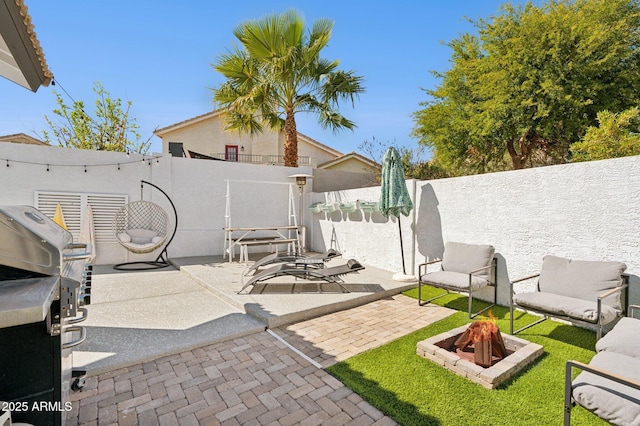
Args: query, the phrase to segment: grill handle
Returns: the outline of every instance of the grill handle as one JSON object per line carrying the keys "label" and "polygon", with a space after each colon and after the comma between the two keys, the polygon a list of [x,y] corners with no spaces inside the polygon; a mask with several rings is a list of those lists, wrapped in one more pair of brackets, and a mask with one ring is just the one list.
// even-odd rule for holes
{"label": "grill handle", "polygon": [[85,243],[70,243],[65,246],[64,249],[70,250],[79,249],[85,249],[87,248],[87,244]]}
{"label": "grill handle", "polygon": [[[62,253],[63,261],[67,262],[87,259],[92,255],[91,251],[87,251],[80,253]],[[81,249],[87,249],[87,243],[70,243],[65,246],[62,250],[72,250],[70,251]]]}
{"label": "grill handle", "polygon": [[78,339],[62,344],[62,349],[67,349],[72,348],[84,342],[86,338],[86,328],[82,326],[72,326],[70,327],[65,327],[63,332],[67,333],[80,332],[80,335]]}
{"label": "grill handle", "polygon": [[66,324],[76,324],[86,320],[88,316],[88,310],[85,308],[78,308],[77,310],[81,312],[82,315],[78,318],[74,318],[66,320]]}
{"label": "grill handle", "polygon": [[82,253],[64,254],[62,255],[63,259],[64,262],[68,262],[72,261],[83,260],[87,259],[91,256],[91,252],[84,252]]}

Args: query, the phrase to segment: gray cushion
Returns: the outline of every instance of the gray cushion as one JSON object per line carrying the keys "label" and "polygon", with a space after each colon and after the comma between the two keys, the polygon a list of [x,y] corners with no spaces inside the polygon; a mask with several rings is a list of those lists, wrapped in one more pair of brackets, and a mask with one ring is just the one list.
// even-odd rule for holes
{"label": "gray cushion", "polygon": [[[574,400],[579,404],[610,423],[618,425],[640,425],[640,391],[611,381],[587,372],[581,372],[572,383]],[[600,352],[594,356],[589,364],[590,366],[605,370],[631,380],[640,381],[640,359],[630,357],[613,352]]]}
{"label": "gray cushion", "polygon": [[[453,242],[446,242],[442,262],[442,270],[447,271],[456,272],[464,274],[468,274],[475,270],[482,267],[489,266],[494,256],[495,250],[493,246],[489,245],[476,245]],[[477,276],[486,280],[490,280],[490,267],[477,273]]]}
{"label": "gray cushion", "polygon": [[[520,306],[547,312],[550,314],[564,316],[593,323],[597,323],[597,303],[594,301],[591,302],[576,298],[543,292],[533,292],[531,293],[521,293],[513,295],[513,301]],[[607,305],[603,304],[601,313],[602,319],[602,324],[606,324],[614,320],[619,312]]]}
{"label": "gray cushion", "polygon": [[[421,277],[421,281],[430,285],[460,291],[468,292],[469,286],[469,274],[465,274],[457,272],[445,271],[437,271],[426,274]],[[472,275],[471,287],[473,292],[474,291],[489,284],[488,280]]]}
{"label": "gray cushion", "polygon": [[596,351],[610,351],[635,357],[640,359],[640,320],[634,318],[624,317],[604,337],[597,341],[596,346]]}
{"label": "gray cushion", "polygon": [[158,232],[150,229],[145,229],[142,228],[138,229],[130,229],[125,232],[130,236],[130,242],[136,244],[141,244],[143,245],[152,243],[154,237],[158,236]]}
{"label": "gray cushion", "polygon": [[[622,273],[626,270],[626,266],[623,262],[607,261],[585,261],[569,259],[548,255],[544,257],[538,283],[539,291],[547,292],[570,297],[574,297],[595,302],[600,294],[622,284]],[[620,293],[603,300],[603,302],[621,311]]]}

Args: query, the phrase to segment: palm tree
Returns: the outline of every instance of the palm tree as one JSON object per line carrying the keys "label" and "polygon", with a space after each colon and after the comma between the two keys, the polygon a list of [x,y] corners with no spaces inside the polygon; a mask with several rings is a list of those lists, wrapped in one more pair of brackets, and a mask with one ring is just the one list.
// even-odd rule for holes
{"label": "palm tree", "polygon": [[320,57],[320,52],[328,44],[334,22],[326,19],[319,19],[314,22],[310,31],[305,31],[303,18],[295,11],[290,10],[282,14],[276,14],[257,20],[244,22],[234,30],[234,34],[241,44],[219,57],[213,68],[226,77],[226,81],[213,90],[214,103],[227,110],[225,129],[231,129],[252,134],[260,133],[266,128],[278,131],[284,130],[284,166],[297,167],[297,133],[295,117],[296,112],[308,112],[316,114],[322,127],[331,129],[335,132],[343,128],[354,129],[355,124],[340,114],[337,108],[340,100],[350,100],[353,106],[355,96],[363,92],[362,77],[356,76],[353,71],[338,71],[339,60],[330,61]]}

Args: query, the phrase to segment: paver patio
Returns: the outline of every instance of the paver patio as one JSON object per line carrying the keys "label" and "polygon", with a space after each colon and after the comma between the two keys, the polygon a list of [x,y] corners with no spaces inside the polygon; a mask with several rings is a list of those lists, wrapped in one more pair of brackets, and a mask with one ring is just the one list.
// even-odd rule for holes
{"label": "paver patio", "polygon": [[[274,336],[265,331],[202,347],[91,377],[82,391],[71,395],[74,407],[67,417],[68,425],[198,425],[233,425],[244,424],[267,425],[321,425],[392,425],[394,421],[383,415],[336,379],[294,351]],[[291,345],[324,367],[421,328],[451,314],[453,310],[434,306],[419,307],[415,301],[402,294],[274,330]]]}

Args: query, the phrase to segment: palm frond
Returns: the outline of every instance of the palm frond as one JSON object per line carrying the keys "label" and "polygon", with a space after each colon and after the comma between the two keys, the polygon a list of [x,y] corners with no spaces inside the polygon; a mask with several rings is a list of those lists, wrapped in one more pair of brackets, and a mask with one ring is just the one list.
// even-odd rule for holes
{"label": "palm frond", "polygon": [[341,100],[350,100],[353,106],[355,98],[360,94],[364,92],[365,88],[362,84],[363,78],[355,75],[353,71],[336,71],[326,75],[326,80],[321,87],[321,95],[324,102],[335,104]]}
{"label": "palm frond", "polygon": [[228,112],[225,123],[224,130],[235,130],[241,133],[249,133],[250,135],[254,135],[262,133],[264,129],[261,123],[251,114],[244,114],[236,110],[231,109]]}
{"label": "palm frond", "polygon": [[294,10],[292,9],[287,11],[283,14],[285,22],[283,28],[283,36],[284,46],[287,48],[303,45],[304,41],[304,19]]}
{"label": "palm frond", "polygon": [[243,22],[233,32],[240,44],[218,58],[214,68],[225,76],[227,80],[213,91],[215,101],[228,110],[227,127],[255,134],[266,128],[276,130],[285,130],[285,111],[316,113],[321,125],[334,131],[344,128],[352,129],[356,125],[341,115],[337,109],[339,101],[349,99],[353,103],[356,96],[364,91],[361,77],[356,76],[353,71],[338,71],[339,61],[320,58],[321,50],[328,45],[334,23],[327,19],[316,20],[310,31],[306,32],[303,17],[292,9],[282,14],[267,16],[261,19]]}
{"label": "palm frond", "polygon": [[335,133],[341,129],[345,128],[351,130],[357,127],[353,121],[349,120],[338,112],[334,110],[323,110],[319,115],[319,122],[322,127],[330,129]]}
{"label": "palm frond", "polygon": [[325,47],[328,43],[330,39],[334,23],[332,20],[325,18],[320,18],[313,22],[311,31],[309,37],[309,46],[316,48],[320,50]]}

